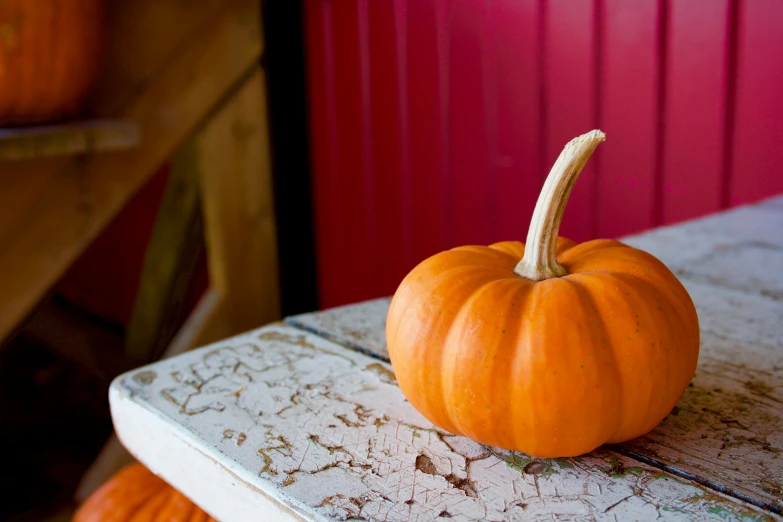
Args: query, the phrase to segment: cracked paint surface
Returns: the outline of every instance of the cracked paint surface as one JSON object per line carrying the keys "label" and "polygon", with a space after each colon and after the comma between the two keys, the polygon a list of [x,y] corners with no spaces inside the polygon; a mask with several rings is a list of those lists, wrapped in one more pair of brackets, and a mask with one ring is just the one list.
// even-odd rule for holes
{"label": "cracked paint surface", "polygon": [[115,383],[127,398],[159,413],[165,421],[185,428],[194,442],[207,449],[217,461],[228,459],[253,472],[258,486],[275,491],[282,504],[304,506],[304,515],[313,520],[516,520],[558,517],[572,520],[689,519],[730,519],[767,520],[772,515],[603,448],[580,458],[545,460],[484,446],[435,428],[412,408],[395,384],[390,365],[290,326],[273,325],[130,373]]}
{"label": "cracked paint surface", "polygon": [[[766,204],[746,207],[673,226],[661,228],[624,240],[629,244],[654,254],[671,268],[683,282],[695,302],[700,319],[702,342],[699,364],[691,387],[687,388],[674,411],[651,434],[622,445],[627,449],[750,498],[757,504],[779,513],[783,510],[783,269],[783,198],[778,198],[776,207]],[[358,344],[388,360],[382,334],[389,303],[384,299],[295,317],[291,324],[302,324],[326,337],[351,347]]]}

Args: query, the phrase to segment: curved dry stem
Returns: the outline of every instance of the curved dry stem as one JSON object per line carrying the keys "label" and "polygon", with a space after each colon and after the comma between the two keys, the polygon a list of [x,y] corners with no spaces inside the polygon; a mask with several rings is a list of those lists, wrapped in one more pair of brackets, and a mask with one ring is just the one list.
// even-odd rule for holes
{"label": "curved dry stem", "polygon": [[513,272],[522,277],[535,281],[539,281],[565,275],[567,271],[556,260],[556,248],[559,229],[567,202],[577,178],[597,146],[607,138],[601,130],[593,130],[570,141],[565,147],[556,161],[547,178],[537,201],[528,232],[524,256],[516,266]]}

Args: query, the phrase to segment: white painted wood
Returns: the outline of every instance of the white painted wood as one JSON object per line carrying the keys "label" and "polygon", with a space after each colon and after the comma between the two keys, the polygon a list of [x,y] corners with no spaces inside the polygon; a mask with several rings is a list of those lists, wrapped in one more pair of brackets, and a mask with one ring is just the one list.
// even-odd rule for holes
{"label": "white painted wood", "polygon": [[[665,466],[671,466],[746,496],[778,512],[783,510],[783,214],[773,207],[760,205],[744,207],[624,239],[626,243],[648,251],[666,263],[682,280],[697,305],[702,332],[700,362],[693,385],[684,393],[677,410],[649,435],[623,447]],[[348,346],[358,343],[376,347],[370,351],[378,352],[378,340],[357,325],[384,325],[388,301],[375,300],[368,306],[360,304],[297,317],[296,322]]]}
{"label": "white painted wood", "polygon": [[622,238],[625,243],[652,253],[680,277],[703,281],[711,284],[765,295],[778,299],[783,298],[783,248],[783,212],[772,206],[757,205],[743,207],[672,226],[658,228],[643,234]]}
{"label": "white painted wood", "polygon": [[768,198],[759,202],[759,206],[770,207],[778,210],[783,211],[783,195],[780,195]]}
{"label": "white painted wood", "polygon": [[604,449],[577,459],[542,460],[492,449],[438,430],[421,417],[402,396],[388,364],[291,326],[273,325],[127,373],[113,382],[110,396],[115,427],[121,440],[140,460],[220,520],[435,520],[439,517],[457,520],[512,520],[552,518],[602,520],[770,519],[769,513]]}
{"label": "white painted wood", "polygon": [[367,354],[379,357],[389,363],[385,334],[386,318],[391,299],[386,297],[356,304],[335,307],[321,312],[302,314],[286,318],[287,323],[312,332]]}
{"label": "white painted wood", "polygon": [[[759,503],[780,510],[783,506],[783,307],[781,301],[766,296],[713,285],[702,281],[682,278],[697,307],[702,333],[700,360],[693,386],[687,389],[678,405],[677,413],[670,416],[649,435],[624,446],[649,458],[693,474],[754,499]],[[351,331],[353,322],[360,318],[362,324],[380,323],[387,313],[376,300],[371,307],[355,306],[346,311],[334,309],[328,322],[317,322],[317,315],[311,322],[339,341],[343,331]],[[771,275],[778,276],[780,271],[773,271]]]}

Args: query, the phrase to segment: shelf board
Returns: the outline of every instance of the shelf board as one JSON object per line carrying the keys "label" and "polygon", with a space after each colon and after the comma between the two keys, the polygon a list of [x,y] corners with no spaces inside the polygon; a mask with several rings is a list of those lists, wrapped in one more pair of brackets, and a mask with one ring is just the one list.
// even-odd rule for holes
{"label": "shelf board", "polygon": [[46,157],[75,155],[106,151],[129,149],[137,145],[139,141],[139,133],[136,125],[127,121],[117,120],[83,120],[58,124],[24,127],[0,128],[0,160],[21,160]]}

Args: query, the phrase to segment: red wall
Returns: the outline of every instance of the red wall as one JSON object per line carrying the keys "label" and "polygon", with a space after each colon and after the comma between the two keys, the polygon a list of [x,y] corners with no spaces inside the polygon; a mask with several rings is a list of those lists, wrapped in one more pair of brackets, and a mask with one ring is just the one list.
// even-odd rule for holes
{"label": "red wall", "polygon": [[406,272],[425,257],[454,245],[524,238],[537,193],[554,159],[568,139],[598,126],[608,134],[607,142],[599,148],[577,184],[564,219],[563,234],[578,240],[601,236],[618,236],[716,211],[783,191],[783,30],[783,3],[779,0],[712,0],[708,2],[601,0],[306,0],[305,17],[317,246],[321,306],[326,307],[392,293]]}

